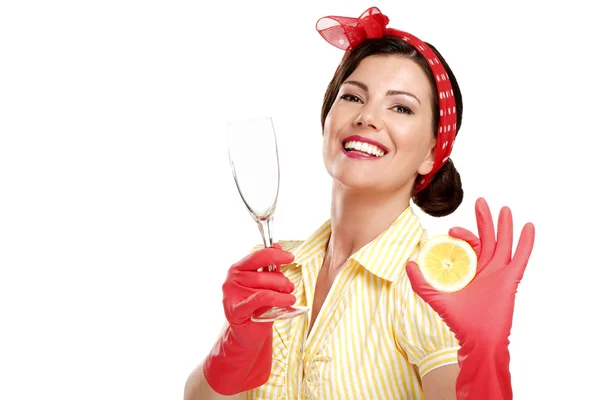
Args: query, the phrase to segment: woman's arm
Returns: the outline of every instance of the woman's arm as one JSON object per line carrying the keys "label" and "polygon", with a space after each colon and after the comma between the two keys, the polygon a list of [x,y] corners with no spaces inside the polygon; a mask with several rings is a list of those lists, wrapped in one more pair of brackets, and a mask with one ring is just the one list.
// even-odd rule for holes
{"label": "woman's arm", "polygon": [[425,400],[456,400],[456,383],[459,370],[457,363],[451,365],[443,366],[433,370],[425,375],[422,379],[422,387]]}
{"label": "woman's arm", "polygon": [[480,399],[493,400],[512,400],[513,396],[509,366],[510,356],[508,347],[517,289],[529,260],[534,245],[535,231],[533,224],[528,223],[523,227],[517,247],[513,256],[513,224],[511,211],[507,206],[501,209],[498,221],[498,231],[496,235],[492,216],[486,201],[481,198],[476,201],[476,217],[480,238],[464,228],[452,228],[449,234],[469,243],[475,251],[478,261],[476,276],[467,286],[456,292],[449,293],[437,291],[428,284],[421,273],[417,264],[410,261],[405,268],[414,291],[436,311],[454,333],[460,345],[457,355],[459,371],[456,381],[456,398],[462,400]]}
{"label": "woman's arm", "polygon": [[184,395],[185,400],[204,400],[230,398],[236,398],[239,393],[244,393],[266,383],[270,376],[272,361],[272,347],[273,323],[255,323],[250,318],[258,309],[277,307],[287,307],[293,305],[297,299],[290,293],[295,289],[293,283],[278,270],[267,273],[257,271],[266,266],[288,264],[294,260],[293,254],[283,250],[280,245],[274,244],[272,248],[264,248],[250,254],[230,267],[223,288],[223,305],[227,322],[204,362],[195,368],[186,381]]}
{"label": "woman's arm", "polygon": [[[220,395],[211,388],[207,382],[203,372],[203,363],[201,363],[190,374],[186,382],[184,392],[184,400],[219,400],[223,399],[238,400],[245,400],[245,392],[230,396]],[[226,321],[220,333],[221,336],[229,325]]]}
{"label": "woman's arm", "polygon": [[203,364],[199,364],[192,372],[186,381],[184,395],[184,400],[220,400],[224,399],[235,400],[244,400],[246,396],[245,392],[230,396],[221,395],[215,392],[208,384],[204,376],[203,369]]}

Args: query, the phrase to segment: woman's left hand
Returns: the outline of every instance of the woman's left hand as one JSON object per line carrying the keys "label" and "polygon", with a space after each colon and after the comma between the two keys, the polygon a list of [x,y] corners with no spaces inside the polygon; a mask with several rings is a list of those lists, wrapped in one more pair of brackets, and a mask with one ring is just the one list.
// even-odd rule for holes
{"label": "woman's left hand", "polygon": [[481,399],[492,400],[512,400],[512,390],[509,366],[510,357],[508,349],[510,331],[512,326],[516,291],[521,280],[533,248],[535,232],[533,224],[529,223],[524,226],[514,256],[512,256],[513,226],[511,211],[508,207],[503,207],[499,217],[497,241],[495,237],[493,220],[488,206],[485,200],[481,198],[476,203],[477,224],[480,238],[464,228],[454,228],[450,230],[449,235],[467,241],[477,254],[478,264],[475,278],[462,290],[451,293],[443,293],[432,288],[424,279],[417,264],[411,261],[407,265],[407,273],[414,291],[438,313],[454,334],[461,347],[458,351],[458,362],[460,369],[456,384],[456,399],[461,400]]}
{"label": "woman's left hand", "polygon": [[414,291],[438,313],[455,335],[460,344],[471,343],[494,345],[507,342],[512,324],[516,291],[522,278],[534,245],[534,226],[530,222],[524,226],[514,257],[512,256],[513,226],[511,211],[508,207],[503,207],[499,217],[497,241],[495,237],[494,225],[488,205],[481,197],[476,203],[476,216],[480,239],[464,228],[454,228],[449,231],[450,236],[467,241],[477,254],[478,262],[476,276],[466,287],[459,291],[451,293],[440,292],[432,288],[424,279],[417,264],[413,262],[407,263],[407,273]]}

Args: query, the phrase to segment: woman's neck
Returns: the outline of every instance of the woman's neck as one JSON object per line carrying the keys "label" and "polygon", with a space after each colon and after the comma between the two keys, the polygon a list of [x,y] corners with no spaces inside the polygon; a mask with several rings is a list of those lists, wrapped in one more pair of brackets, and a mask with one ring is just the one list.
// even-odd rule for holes
{"label": "woman's neck", "polygon": [[331,233],[323,266],[331,270],[341,269],[349,257],[365,245],[372,241],[393,223],[396,218],[408,207],[410,198],[410,187],[393,193],[357,191],[343,187],[334,181],[332,191],[331,216]]}

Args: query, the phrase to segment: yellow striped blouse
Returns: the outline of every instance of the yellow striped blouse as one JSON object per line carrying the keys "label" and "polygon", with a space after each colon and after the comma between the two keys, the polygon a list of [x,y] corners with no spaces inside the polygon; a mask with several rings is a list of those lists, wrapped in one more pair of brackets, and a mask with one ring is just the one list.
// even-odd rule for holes
{"label": "yellow striped blouse", "polygon": [[[458,343],[443,321],[412,289],[404,268],[406,262],[415,256],[426,234],[410,205],[402,213],[387,230],[351,256],[347,265],[337,276],[308,336],[309,315],[274,322],[272,371],[268,383],[247,393],[246,399],[336,399],[343,400],[366,399],[422,399],[421,378],[435,368],[457,362]],[[295,285],[296,304],[309,306],[311,313],[315,285],[330,234],[329,220],[305,241],[281,241],[281,246],[295,255],[294,263],[282,266],[281,270]]]}

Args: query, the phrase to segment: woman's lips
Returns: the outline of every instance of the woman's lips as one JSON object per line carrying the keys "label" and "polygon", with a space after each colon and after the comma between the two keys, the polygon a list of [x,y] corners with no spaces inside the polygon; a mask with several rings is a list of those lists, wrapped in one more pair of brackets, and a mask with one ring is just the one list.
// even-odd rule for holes
{"label": "woman's lips", "polygon": [[344,143],[350,141],[356,141],[371,144],[379,148],[384,151],[385,154],[389,153],[389,149],[385,146],[379,142],[373,139],[368,138],[357,135],[352,135],[352,136],[345,138],[342,142]]}
{"label": "woman's lips", "polygon": [[[389,152],[389,149],[380,143],[374,140],[356,135],[353,135],[342,140],[341,145],[343,153],[351,158],[360,159],[367,159],[371,160],[380,158]],[[350,144],[351,149],[347,151],[346,146],[350,142],[355,142]],[[369,146],[362,145],[362,149],[360,143],[368,144]]]}
{"label": "woman's lips", "polygon": [[375,160],[381,158],[381,157],[363,154],[351,151],[347,151],[344,147],[342,142],[342,150],[345,155],[351,158],[360,159],[364,159]]}

